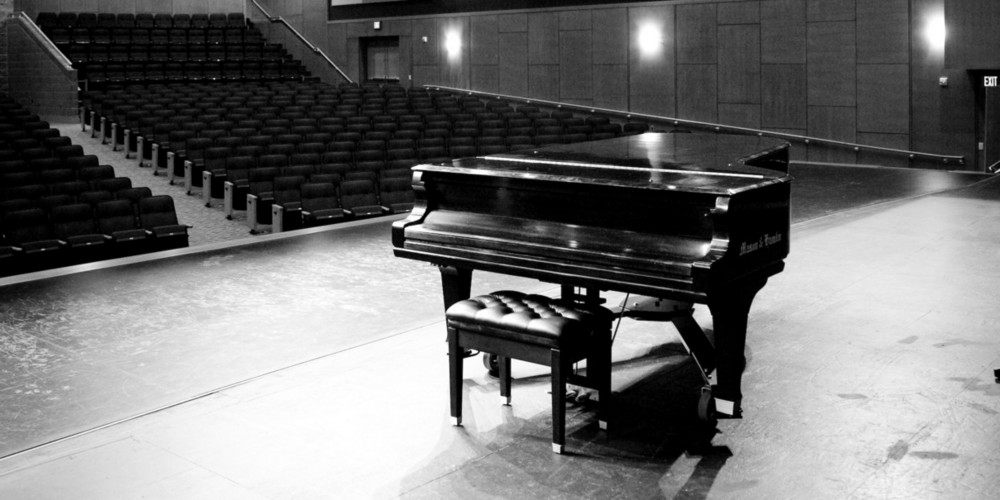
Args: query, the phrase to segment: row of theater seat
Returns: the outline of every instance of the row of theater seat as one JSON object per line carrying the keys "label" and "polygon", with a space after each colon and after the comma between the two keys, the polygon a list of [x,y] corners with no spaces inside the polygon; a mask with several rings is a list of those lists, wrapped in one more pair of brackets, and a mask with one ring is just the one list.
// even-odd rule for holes
{"label": "row of theater seat", "polygon": [[187,226],[178,224],[171,197],[154,197],[148,188],[134,188],[128,178],[116,177],[113,167],[99,164],[96,156],[83,154],[83,149],[9,98],[0,98],[0,275],[8,275],[187,245]]}
{"label": "row of theater seat", "polygon": [[242,24],[230,25],[228,16],[219,14],[223,24],[192,27],[187,20],[178,28],[174,16],[168,18],[171,27],[104,27],[91,22],[60,22],[51,15],[38,19],[49,37],[73,64],[85,88],[166,82],[234,81],[253,80],[301,80],[309,75],[301,61],[295,61],[280,44],[267,44],[259,30],[242,23],[242,16],[233,20]]}
{"label": "row of theater seat", "polygon": [[281,46],[276,44],[229,44],[212,46],[192,45],[74,45],[60,48],[77,69],[85,69],[91,64],[113,62],[131,62],[135,63],[156,62],[162,63],[171,62],[203,62],[207,61],[260,62],[277,62],[290,61],[289,53]]}
{"label": "row of theater seat", "polygon": [[127,27],[152,28],[210,28],[241,27],[247,25],[243,13],[180,14],[158,13],[124,13],[114,14],[110,13],[72,12],[40,12],[36,18],[36,24],[45,31],[54,28],[104,28]]}
{"label": "row of theater seat", "polygon": [[294,81],[301,80],[306,72],[301,63],[296,61],[274,62],[243,62],[190,61],[165,63],[147,62],[111,63],[91,63],[87,65],[86,70],[79,75],[80,79],[86,80],[89,87],[97,88],[108,85],[119,85],[127,83],[164,82],[177,83],[181,82],[265,80],[276,81]]}
{"label": "row of theater seat", "polygon": [[[200,188],[205,203],[222,197],[227,216],[243,208],[242,191],[235,192],[236,200],[226,198],[226,179],[245,179],[247,170],[254,167],[315,168],[349,181],[370,174],[373,193],[378,199],[384,179],[408,178],[410,168],[418,163],[444,163],[455,157],[500,153],[529,147],[614,137],[622,133],[639,133],[648,127],[642,123],[617,124],[600,117],[580,117],[562,111],[547,111],[526,104],[515,109],[508,104],[427,91],[408,92],[401,88],[328,88],[306,82],[268,86],[223,84],[219,86],[167,86],[132,89],[112,97],[108,94],[93,97],[94,112],[108,118],[98,133],[114,144],[136,151],[140,159],[176,178],[182,175],[189,193]],[[262,221],[268,217],[266,210],[247,218],[258,215]],[[141,137],[132,144],[124,136]],[[226,173],[233,164],[236,174]]]}

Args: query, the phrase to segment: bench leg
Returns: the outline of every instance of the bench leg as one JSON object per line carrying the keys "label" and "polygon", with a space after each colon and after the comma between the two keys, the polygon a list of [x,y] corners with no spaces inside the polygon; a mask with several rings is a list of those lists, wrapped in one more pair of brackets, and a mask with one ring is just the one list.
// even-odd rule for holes
{"label": "bench leg", "polygon": [[552,448],[555,453],[563,454],[565,439],[565,405],[566,391],[565,387],[566,379],[566,374],[569,370],[563,364],[560,351],[557,349],[551,349],[551,384],[553,432]]}
{"label": "bench leg", "polygon": [[498,355],[500,387],[500,395],[505,398],[505,405],[510,407],[511,401],[511,358],[506,356]]}
{"label": "bench leg", "polygon": [[[608,423],[611,404],[612,393],[611,386],[611,365],[612,361],[611,354],[611,328],[598,332],[599,338],[596,339],[595,345],[597,350],[594,354],[594,361],[597,361],[594,374],[599,400],[598,418],[599,428],[604,431],[608,430]],[[588,359],[588,366],[592,362]]]}
{"label": "bench leg", "polygon": [[464,352],[459,343],[459,333],[456,328],[449,327],[448,332],[450,380],[450,399],[452,423],[456,426],[461,426],[462,397]]}

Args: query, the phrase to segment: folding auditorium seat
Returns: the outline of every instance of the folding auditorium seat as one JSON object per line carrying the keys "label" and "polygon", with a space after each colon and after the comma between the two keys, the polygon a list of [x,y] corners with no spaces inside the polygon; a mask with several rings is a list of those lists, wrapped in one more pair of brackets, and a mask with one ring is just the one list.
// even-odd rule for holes
{"label": "folding auditorium seat", "polygon": [[167,171],[170,185],[174,185],[176,178],[184,178],[186,175],[186,164],[190,162],[196,162],[203,163],[204,151],[214,143],[211,139],[200,137],[188,138],[182,146],[175,147],[172,145],[173,150],[167,152]]}
{"label": "folding auditorium seat", "polygon": [[210,13],[208,19],[208,26],[212,28],[224,28],[228,26],[228,18],[227,14],[223,13]]}
{"label": "folding auditorium seat", "polygon": [[173,14],[172,22],[174,28],[181,28],[186,30],[191,28],[191,18],[190,14],[181,13]]}
{"label": "folding auditorium seat", "polygon": [[[270,224],[270,205],[274,188],[281,171],[285,167],[263,167],[250,170],[248,186],[245,197],[245,205],[247,217],[247,223],[251,233],[256,233],[261,225]],[[286,177],[282,182],[283,184],[294,182]],[[233,209],[238,209],[234,204]]]}
{"label": "folding auditorium seat", "polygon": [[53,229],[53,235],[59,240],[64,254],[63,263],[70,265],[99,260],[108,256],[104,253],[106,241],[103,235],[98,232],[94,211],[90,204],[81,203],[53,207],[51,214],[51,218]]}
{"label": "folding auditorium seat", "polygon": [[228,13],[227,16],[226,27],[233,28],[246,29],[246,21],[243,12],[237,12],[235,13]]}
{"label": "folding auditorium seat", "polygon": [[82,168],[77,170],[77,177],[79,180],[93,184],[95,182],[101,180],[114,179],[115,175],[114,168],[109,165],[99,165]]}
{"label": "folding auditorium seat", "polygon": [[61,263],[60,244],[52,232],[47,213],[41,208],[30,208],[22,210],[15,210],[4,214],[2,225],[6,234],[5,244],[10,246],[20,272],[30,272],[49,267],[58,267]]}
{"label": "folding auditorium seat", "polygon": [[132,28],[136,26],[136,14],[130,13],[120,13],[115,16],[116,18],[116,26],[120,28]]}
{"label": "folding auditorium seat", "polygon": [[173,14],[163,13],[155,13],[153,21],[153,27],[160,29],[166,29],[173,28]]}
{"label": "folding auditorium seat", "polygon": [[131,179],[127,177],[112,177],[114,178],[101,179],[95,180],[91,182],[91,188],[95,190],[100,190],[107,191],[115,197],[120,190],[131,188],[132,184]]}
{"label": "folding auditorium seat", "polygon": [[[193,188],[204,188],[203,181],[204,177],[202,172],[221,171],[225,171],[225,164],[228,157],[232,155],[232,148],[225,146],[219,146],[213,142],[213,145],[204,149],[202,157],[202,161],[186,161],[184,164],[185,169],[184,178],[184,185],[186,189],[186,193],[190,196]],[[222,197],[222,191],[218,192],[216,197]]]}
{"label": "folding auditorium seat", "polygon": [[340,185],[341,202],[346,214],[350,217],[356,219],[382,215],[385,211],[378,201],[374,182],[369,180],[346,180]]}
{"label": "folding auditorium seat", "polygon": [[640,122],[628,122],[623,125],[622,130],[622,135],[636,135],[644,133],[650,130],[649,124],[645,122]]}
{"label": "folding auditorium seat", "polygon": [[189,226],[178,223],[173,200],[169,195],[155,195],[143,198],[138,201],[140,226],[150,235],[152,247],[156,250],[161,250],[188,247],[188,231]]}
{"label": "folding auditorium seat", "polygon": [[[272,232],[276,233],[291,230],[299,229],[303,227],[300,187],[306,183],[306,177],[300,176],[285,176],[276,178],[271,200],[271,218]],[[288,178],[288,182],[282,180]]]}
{"label": "folding auditorium seat", "polygon": [[414,193],[410,179],[405,177],[391,177],[380,180],[380,204],[384,207],[388,209],[388,213],[393,214],[403,213],[412,211],[414,203]]}
{"label": "folding auditorium seat", "polygon": [[311,182],[302,185],[299,189],[299,203],[302,209],[302,224],[306,227],[320,226],[344,220],[346,215],[337,198],[337,187],[332,183],[315,183]]}
{"label": "folding auditorium seat", "polygon": [[54,12],[41,12],[36,16],[35,23],[47,34],[54,28],[58,27],[58,15]]}
{"label": "folding auditorium seat", "polygon": [[105,251],[106,258],[116,258],[140,254],[148,250],[148,242],[149,236],[146,231],[139,227],[134,208],[131,201],[124,199],[99,202],[95,209],[95,217],[97,225],[97,230],[103,237],[107,244]]}
{"label": "folding auditorium seat", "polygon": [[245,191],[249,182],[249,170],[257,167],[257,159],[252,156],[230,156],[225,160],[224,170],[206,170],[202,173],[203,177],[202,184],[202,199],[206,207],[210,207],[212,198],[221,198],[225,199],[227,190],[226,184],[232,184],[237,189]]}

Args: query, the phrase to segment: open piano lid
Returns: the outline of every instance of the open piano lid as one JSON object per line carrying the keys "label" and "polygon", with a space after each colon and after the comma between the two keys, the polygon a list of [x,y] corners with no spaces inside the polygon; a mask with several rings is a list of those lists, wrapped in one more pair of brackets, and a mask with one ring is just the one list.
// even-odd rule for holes
{"label": "open piano lid", "polygon": [[676,190],[729,195],[787,179],[788,144],[782,140],[764,137],[720,134],[646,133],[606,140],[551,146],[502,154],[457,159],[446,165],[419,165],[416,170],[568,182],[650,189]]}

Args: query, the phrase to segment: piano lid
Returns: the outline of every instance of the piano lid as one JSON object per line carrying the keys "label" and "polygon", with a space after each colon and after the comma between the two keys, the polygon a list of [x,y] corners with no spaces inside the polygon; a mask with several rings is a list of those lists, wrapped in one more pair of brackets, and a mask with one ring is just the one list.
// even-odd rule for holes
{"label": "piano lid", "polygon": [[588,142],[552,146],[502,154],[456,159],[449,165],[418,165],[415,170],[431,172],[445,172],[563,182],[600,184],[636,188],[690,191],[724,194],[733,194],[764,185],[788,180],[788,173],[747,165],[748,161],[770,155],[778,155],[788,148],[788,143],[777,139],[753,136],[717,134],[661,133],[645,134]]}

